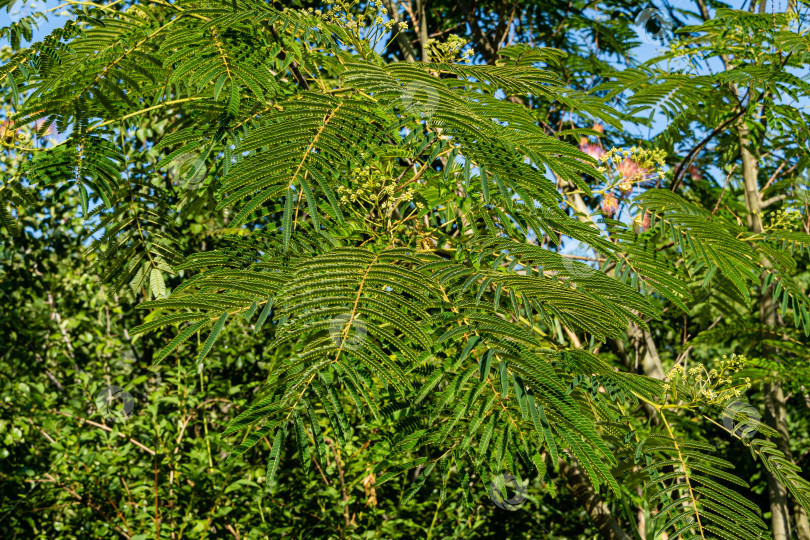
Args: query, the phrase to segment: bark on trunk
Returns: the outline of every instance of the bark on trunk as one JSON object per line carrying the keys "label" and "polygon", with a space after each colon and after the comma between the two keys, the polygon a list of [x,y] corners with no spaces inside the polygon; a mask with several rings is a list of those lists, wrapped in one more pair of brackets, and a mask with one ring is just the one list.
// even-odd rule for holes
{"label": "bark on trunk", "polygon": [[607,506],[596,491],[594,491],[587,475],[575,460],[572,460],[572,465],[567,464],[563,461],[560,462],[560,471],[565,477],[568,485],[577,499],[584,507],[599,531],[600,535],[607,540],[632,540],[629,536],[623,531]]}
{"label": "bark on trunk", "polygon": [[642,366],[644,374],[650,377],[661,380],[665,379],[665,375],[655,342],[650,332],[640,328],[635,328],[635,338],[639,343],[639,347],[642,354]]}
{"label": "bark on trunk", "polygon": [[425,5],[426,0],[417,0],[417,8],[419,15],[419,37],[421,48],[421,62],[430,62],[429,56],[428,39],[428,32]]}
{"label": "bark on trunk", "polygon": [[416,55],[415,51],[407,37],[406,33],[403,31],[399,31],[399,24],[402,20],[399,16],[397,9],[392,0],[383,0],[389,16],[395,23],[394,31],[398,32],[396,38],[396,43],[403,55],[406,62],[414,62],[416,59]]}
{"label": "bark on trunk", "polygon": [[801,504],[794,500],[793,508],[795,517],[797,533],[799,540],[810,540],[810,521],[808,521],[808,516]]}
{"label": "bark on trunk", "polygon": [[[750,230],[756,234],[762,232],[761,202],[758,183],[758,161],[749,148],[750,140],[748,127],[743,116],[737,125],[743,168],[743,176],[745,191],[745,201],[747,209],[747,224]],[[777,447],[784,453],[787,460],[793,462],[788,443],[789,437],[786,421],[785,399],[780,381],[774,380],[765,385],[765,410],[764,419],[765,423],[780,433],[780,437],[776,440]],[[791,536],[791,528],[787,490],[774,475],[767,471],[768,488],[772,518],[772,530],[774,540],[789,540]],[[773,328],[778,325],[771,289],[763,288],[759,299],[761,323]],[[770,262],[764,258],[761,265],[765,268],[770,267]]]}

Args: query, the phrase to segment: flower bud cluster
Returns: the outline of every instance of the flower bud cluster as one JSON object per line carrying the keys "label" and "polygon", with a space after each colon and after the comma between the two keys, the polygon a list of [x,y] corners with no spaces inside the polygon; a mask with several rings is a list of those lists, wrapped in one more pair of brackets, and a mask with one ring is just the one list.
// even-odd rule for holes
{"label": "flower bud cluster", "polygon": [[[751,381],[749,377],[742,378],[742,384],[732,385],[734,381],[732,375],[742,370],[748,360],[744,356],[733,354],[730,359],[725,354],[717,363],[717,368],[708,369],[702,364],[687,370],[680,364],[673,367],[665,377],[664,391],[668,391],[672,388],[676,388],[679,383],[685,385],[694,392],[694,401],[698,403],[713,404],[722,403],[734,397],[738,397],[751,387]],[[677,397],[677,391],[673,394]]]}
{"label": "flower bud cluster", "polygon": [[[381,208],[384,213],[391,213],[396,206],[403,202],[409,203],[409,202],[413,201],[414,190],[411,188],[406,189],[399,197],[395,198],[393,196],[393,187],[388,187],[388,192],[389,198],[384,202],[382,204]],[[421,210],[423,207],[422,203],[416,202],[415,205],[417,210]]]}
{"label": "flower bud cluster", "polygon": [[[427,44],[431,51],[431,56],[440,61],[449,62],[456,60],[462,48],[469,42],[455,34],[450,34],[445,42],[442,43],[435,39],[429,39]],[[474,50],[470,48],[465,51],[460,57],[470,63],[474,54]]]}
{"label": "flower bud cluster", "polygon": [[768,224],[764,227],[765,231],[768,231],[780,229],[791,229],[797,227],[801,227],[805,218],[797,208],[786,207],[788,208],[781,208],[767,214],[769,219]]}
{"label": "flower bud cluster", "polygon": [[706,51],[701,46],[694,47],[694,39],[684,38],[686,39],[675,39],[669,42],[669,47],[670,49],[669,54],[673,55],[677,58],[683,59],[688,65],[697,66],[697,59],[704,60],[707,58]]}
{"label": "flower bud cluster", "polygon": [[[367,166],[362,168],[354,168],[351,173],[356,180],[353,187],[338,186],[337,190],[342,205],[369,205],[378,209],[384,214],[390,215],[397,206],[404,202],[409,204],[414,199],[414,188],[408,188],[395,197],[395,184],[392,178],[378,171],[373,170]],[[419,202],[414,202],[417,212],[425,207]]]}
{"label": "flower bud cluster", "polygon": [[14,126],[12,121],[9,122],[3,121],[0,124],[0,138],[4,143],[9,144],[13,143],[16,135]]}
{"label": "flower bud cluster", "polygon": [[[398,23],[391,18],[386,22],[383,17],[389,13],[383,6],[382,0],[373,0],[367,4],[366,9],[362,15],[356,17],[350,11],[356,3],[343,0],[338,1],[324,13],[309,7],[308,12],[322,19],[325,23],[336,24],[350,30],[357,31],[362,28],[375,28],[379,30],[389,31],[395,27],[401,31],[407,30],[407,23],[403,21]],[[320,23],[317,28],[322,29]]]}
{"label": "flower bud cluster", "polygon": [[393,187],[387,188],[383,188],[386,178],[377,171],[373,171],[369,166],[362,168],[354,168],[351,173],[356,180],[354,188],[338,186],[337,190],[341,203],[354,203],[360,200],[367,200],[371,197],[387,193],[388,189],[393,190]]}

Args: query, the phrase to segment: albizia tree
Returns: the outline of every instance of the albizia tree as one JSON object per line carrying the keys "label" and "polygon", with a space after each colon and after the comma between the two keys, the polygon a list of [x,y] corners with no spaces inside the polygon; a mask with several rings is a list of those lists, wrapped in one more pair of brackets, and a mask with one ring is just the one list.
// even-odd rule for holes
{"label": "albizia tree", "polygon": [[[505,473],[539,480],[552,495],[561,479],[569,485],[606,538],[789,538],[792,524],[806,538],[810,485],[794,463],[784,388],[803,389],[809,319],[805,249],[810,243],[806,194],[808,115],[784,98],[799,99],[809,86],[793,72],[808,67],[810,44],[796,5],[786,13],[735,10],[697,2],[694,15],[705,22],[685,28],[666,58],[685,70],[662,70],[658,61],[612,73],[582,52],[533,46],[532,31],[502,42],[532,21],[460,2],[443,21],[422,2],[400,9],[382,2],[293,9],[253,0],[182,0],[75,8],[75,18],[30,47],[18,46],[0,75],[14,102],[3,147],[31,157],[2,177],[3,221],[10,230],[27,189],[77,193],[82,213],[95,228],[100,277],[112,295],[126,288],[139,292],[148,315],[133,335],[173,327],[175,336],[152,360],[159,364],[195,335],[198,352],[181,360],[203,366],[221,332],[244,316],[277,354],[251,407],[234,416],[222,435],[234,437],[229,463],[263,441],[270,447],[265,482],[272,484],[282,461],[296,459],[306,471],[358,433],[384,433],[369,453],[370,483],[378,488],[415,469],[402,500],[407,501],[429,481],[440,487],[456,474],[470,498],[473,474],[487,486]],[[229,247],[189,251],[176,227],[185,211],[224,215],[227,227],[201,231]],[[771,528],[729,460],[746,448],[767,477]],[[621,124],[657,110],[666,116],[666,130],[649,140],[633,140]],[[43,150],[13,133],[37,122],[69,134],[64,142]],[[596,16],[593,32],[612,35],[615,53],[632,25]],[[472,33],[473,43],[428,28],[457,20]],[[761,390],[765,422],[734,401]],[[546,40],[581,29],[584,6]],[[720,71],[693,69],[695,63],[720,60]],[[614,515],[630,496],[639,512]],[[522,13],[542,13],[540,1]],[[584,255],[571,254],[576,243],[587,248]],[[171,291],[166,279],[183,273]],[[584,83],[589,69],[597,85]]]}

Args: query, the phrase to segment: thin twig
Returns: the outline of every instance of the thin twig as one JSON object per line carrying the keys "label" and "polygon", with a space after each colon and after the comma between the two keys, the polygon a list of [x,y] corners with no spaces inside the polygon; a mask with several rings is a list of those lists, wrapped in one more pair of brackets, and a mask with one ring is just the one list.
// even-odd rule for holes
{"label": "thin twig", "polygon": [[[87,419],[69,414],[61,411],[53,410],[52,413],[68,417],[77,419],[81,422],[86,423],[104,430],[111,433],[113,430],[107,426]],[[136,440],[120,432],[116,434],[120,437],[125,438],[137,446],[154,456],[157,453]]]}
{"label": "thin twig", "polygon": [[736,168],[737,164],[734,164],[728,174],[720,195],[717,202],[715,207],[712,212],[713,216],[719,208],[721,202],[726,188],[730,179],[730,177],[733,173]]}

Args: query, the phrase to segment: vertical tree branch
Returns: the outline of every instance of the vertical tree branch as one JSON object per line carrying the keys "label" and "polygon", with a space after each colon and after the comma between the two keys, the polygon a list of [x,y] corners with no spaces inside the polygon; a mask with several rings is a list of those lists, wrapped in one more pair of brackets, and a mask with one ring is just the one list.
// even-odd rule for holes
{"label": "vertical tree branch", "polygon": [[[735,118],[735,126],[740,147],[743,170],[744,199],[747,211],[746,219],[749,230],[757,234],[762,232],[762,199],[758,183],[759,163],[757,158],[751,151],[750,132],[746,123],[745,108],[740,101],[739,90],[733,81],[728,87],[738,102]],[[765,384],[765,423],[781,434],[776,442],[778,449],[784,453],[787,460],[793,462],[787,438],[788,434],[784,393],[779,381],[773,380]],[[787,490],[772,473],[766,471],[772,518],[772,528],[774,540],[788,540],[791,535]],[[763,287],[760,293],[759,302],[761,323],[772,327],[778,325],[772,291]],[[710,19],[704,0],[696,0],[703,20]],[[730,60],[728,55],[720,54],[725,70],[730,70]],[[770,268],[770,262],[765,257],[762,261],[763,268]],[[752,0],[749,11],[755,12],[756,0]],[[760,11],[764,12],[766,0],[760,2]],[[758,102],[767,94],[763,92],[754,102]],[[801,520],[802,515],[797,513],[797,521]],[[787,58],[779,62],[784,66]],[[789,3],[788,10],[793,8]]]}
{"label": "vertical tree branch", "polygon": [[388,11],[388,15],[395,24],[395,30],[397,33],[395,40],[396,43],[403,55],[406,62],[415,62],[416,58],[415,51],[407,37],[407,35],[402,31],[398,31],[400,19],[398,14],[397,9],[392,0],[383,0],[384,5]]}
{"label": "vertical tree branch", "polygon": [[[737,123],[737,127],[743,170],[743,179],[748,228],[757,235],[762,232],[761,198],[758,183],[759,162],[750,149],[750,133],[743,115]],[[781,382],[775,379],[776,373],[772,373],[772,380],[764,385],[765,401],[765,423],[781,434],[776,441],[777,446],[785,455],[785,460],[793,461],[788,442],[789,433],[787,428],[785,400]],[[787,490],[771,472],[766,471],[772,518],[772,529],[774,540],[789,540],[791,536]],[[769,327],[778,326],[772,290],[763,286],[760,293],[759,302],[761,323]],[[766,257],[761,260],[763,268],[770,268],[771,264]],[[737,86],[732,84],[732,91],[737,95]]]}
{"label": "vertical tree branch", "polygon": [[476,13],[477,1],[474,0],[472,4],[467,0],[461,0],[460,4],[462,9],[466,14],[468,24],[472,30],[473,37],[478,45],[478,49],[481,53],[488,64],[494,64],[498,57],[497,51],[495,47],[479,25]]}
{"label": "vertical tree branch", "polygon": [[421,49],[421,62],[430,62],[428,43],[428,32],[426,16],[425,3],[428,0],[417,0],[417,8],[419,20],[418,33]]}

